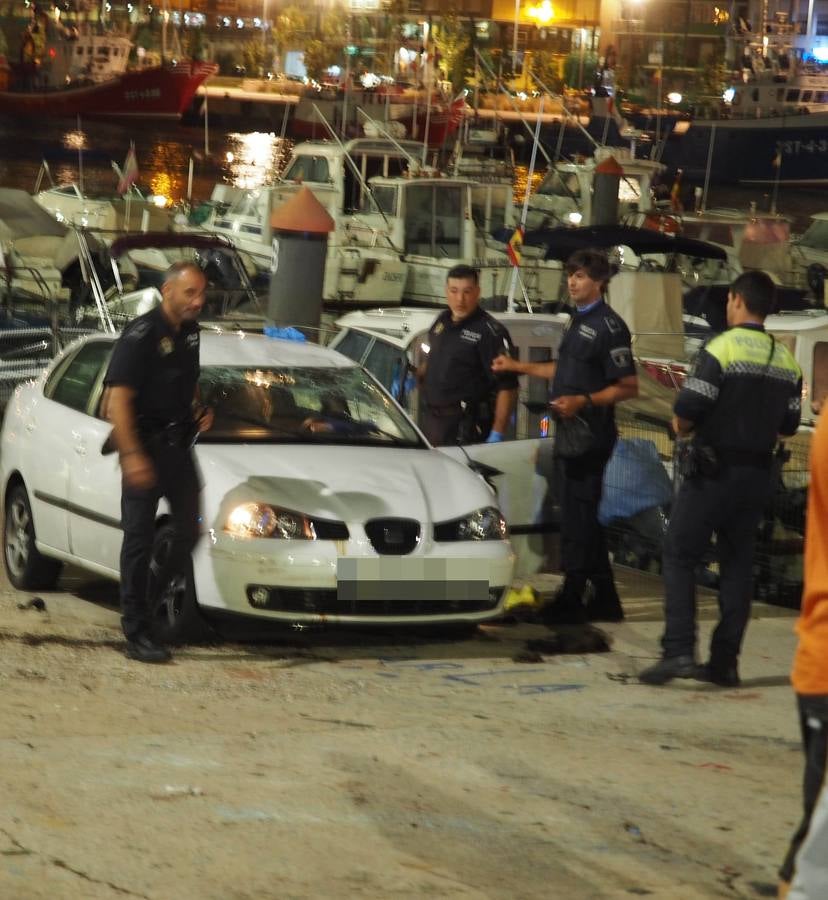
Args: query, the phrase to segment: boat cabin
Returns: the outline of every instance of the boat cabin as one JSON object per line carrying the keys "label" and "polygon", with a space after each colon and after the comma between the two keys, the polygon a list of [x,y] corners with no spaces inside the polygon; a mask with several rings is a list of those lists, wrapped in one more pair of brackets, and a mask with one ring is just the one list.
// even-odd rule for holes
{"label": "boat cabin", "polygon": [[489,235],[502,229],[515,227],[512,184],[480,183],[468,179],[429,177],[403,178],[378,177],[371,180],[371,195],[366,197],[357,219],[351,224],[351,232],[361,241],[381,231],[389,231],[392,242],[403,254],[457,260],[476,259],[480,254],[479,235]]}
{"label": "boat cabin", "polygon": [[549,170],[539,186],[531,196],[527,224],[531,229],[557,223],[566,225],[585,226],[593,224],[593,197],[596,166],[610,155],[624,168],[618,191],[618,217],[620,221],[635,213],[651,209],[653,179],[667,168],[663,164],[645,159],[635,159],[627,148],[597,148],[595,157],[583,161],[559,162]]}
{"label": "boat cabin", "polygon": [[[304,184],[316,191],[316,185],[332,189],[338,199],[337,212],[350,215],[361,208],[364,202],[364,184],[375,176],[392,177],[406,174],[414,161],[419,161],[422,154],[422,144],[412,141],[393,141],[371,138],[358,138],[341,145],[331,142],[304,142],[295,148],[280,179],[281,185]],[[354,168],[360,173],[358,178]]]}

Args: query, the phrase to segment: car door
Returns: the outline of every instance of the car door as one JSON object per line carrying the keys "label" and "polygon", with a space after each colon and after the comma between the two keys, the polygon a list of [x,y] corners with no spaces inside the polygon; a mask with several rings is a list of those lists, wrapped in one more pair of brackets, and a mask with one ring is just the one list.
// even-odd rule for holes
{"label": "car door", "polygon": [[41,402],[32,405],[24,422],[26,450],[23,473],[29,495],[39,544],[66,554],[70,551],[68,510],[69,488],[76,452],[76,446],[85,417],[85,411],[92,385],[98,374],[103,355],[108,352],[109,343],[90,342],[83,345],[56,367],[46,382]]}
{"label": "car door", "polygon": [[111,424],[101,416],[100,411],[104,377],[114,343],[108,341],[96,352],[98,368],[90,370],[86,405],[74,430],[67,500],[70,553],[84,565],[113,574],[119,572],[119,558],[122,534],[120,520],[121,473],[117,453],[102,454],[100,450],[111,430]]}

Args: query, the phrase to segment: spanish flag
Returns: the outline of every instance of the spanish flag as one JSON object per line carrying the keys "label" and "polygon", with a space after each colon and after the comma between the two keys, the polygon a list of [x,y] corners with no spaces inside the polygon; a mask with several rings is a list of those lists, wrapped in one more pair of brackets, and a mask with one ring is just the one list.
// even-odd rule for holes
{"label": "spanish flag", "polygon": [[506,251],[512,265],[516,267],[520,265],[524,234],[524,230],[523,226],[517,226],[507,245]]}

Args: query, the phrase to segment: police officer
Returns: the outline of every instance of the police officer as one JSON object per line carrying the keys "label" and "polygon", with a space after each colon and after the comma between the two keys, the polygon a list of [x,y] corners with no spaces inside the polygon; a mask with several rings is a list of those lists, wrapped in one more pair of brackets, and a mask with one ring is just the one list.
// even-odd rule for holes
{"label": "police officer", "polygon": [[127,640],[127,656],[142,662],[164,662],[172,658],[167,648],[155,643],[151,634],[151,612],[147,589],[158,501],[162,495],[168,500],[176,533],[169,558],[170,572],[187,559],[199,535],[199,478],[191,449],[196,433],[211,427],[212,412],[198,409],[199,347],[198,317],[204,307],[206,279],[195,262],[177,262],[164,274],[161,305],[128,323],[116,344],[105,379],[107,388],[106,413],[113,425],[112,439],[119,453],[122,472],[122,521],[123,533],[120,588],[123,630]]}
{"label": "police officer", "polygon": [[459,264],[448,272],[446,284],[447,309],[438,315],[429,331],[427,359],[418,371],[424,398],[422,428],[431,443],[437,445],[486,441],[492,443],[502,440],[515,407],[518,385],[516,375],[509,373],[493,374],[492,362],[500,354],[513,352],[513,346],[507,330],[488,313],[479,307],[480,291],[477,269]]}
{"label": "police officer", "polygon": [[[555,473],[560,493],[561,515],[561,564],[565,579],[556,600],[542,611],[543,620],[550,625],[596,621],[621,621],[624,615],[611,570],[605,536],[598,517],[604,471],[617,439],[614,405],[638,395],[638,384],[629,331],[623,320],[602,298],[612,272],[605,254],[595,249],[576,250],[566,263],[568,293],[576,308],[559,348],[559,360],[539,363],[521,362],[501,357],[494,364],[495,371],[507,370],[553,379],[550,406],[554,417],[567,421],[579,416],[589,425],[589,445],[579,456],[556,458]],[[592,599],[585,605],[587,582],[592,583]]]}
{"label": "police officer", "polygon": [[[676,677],[698,679],[733,688],[740,683],[737,662],[750,611],[755,533],[769,496],[774,447],[779,435],[793,435],[799,427],[802,377],[800,369],[787,348],[764,331],[764,321],[775,305],[775,287],[767,274],[755,270],[738,276],[728,292],[727,311],[728,330],[712,339],[701,352],[674,405],[673,427],[677,435],[691,438],[685,475],[674,504],[662,554],[665,591],[665,628],[661,643],[663,654],[659,662],[639,673],[641,682],[660,686]],[[720,569],[719,592],[720,620],[712,635],[709,662],[700,668],[695,664],[696,614],[695,570],[705,554],[714,532]]]}

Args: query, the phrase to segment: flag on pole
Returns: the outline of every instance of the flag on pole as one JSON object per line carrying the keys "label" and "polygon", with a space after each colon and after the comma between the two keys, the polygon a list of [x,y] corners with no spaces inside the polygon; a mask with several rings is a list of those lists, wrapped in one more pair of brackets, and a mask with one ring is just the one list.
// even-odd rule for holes
{"label": "flag on pole", "polygon": [[131,186],[137,180],[138,174],[138,169],[137,160],[135,152],[134,143],[131,143],[125,161],[117,187],[117,194],[126,194]]}
{"label": "flag on pole", "polygon": [[510,261],[515,268],[520,266],[524,234],[524,230],[523,226],[517,226],[507,245],[506,251]]}

